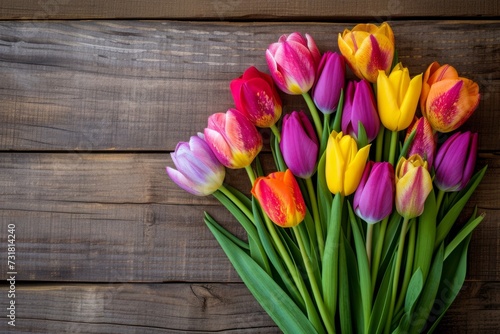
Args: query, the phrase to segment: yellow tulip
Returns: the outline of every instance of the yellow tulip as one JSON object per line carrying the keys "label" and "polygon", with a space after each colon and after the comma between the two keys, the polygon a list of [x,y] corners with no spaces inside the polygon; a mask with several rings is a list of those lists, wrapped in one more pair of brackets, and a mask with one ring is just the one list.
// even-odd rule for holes
{"label": "yellow tulip", "polygon": [[378,71],[382,70],[388,73],[392,64],[395,49],[394,34],[389,24],[385,22],[378,26],[371,24],[358,24],[351,30],[345,29],[342,34],[338,34],[338,45],[349,66],[357,77],[361,79],[365,79],[373,83],[377,82]]}
{"label": "yellow tulip", "polygon": [[354,193],[360,182],[368,157],[370,145],[364,147],[358,150],[357,144],[353,137],[349,135],[344,135],[333,130],[329,137],[326,150],[326,175],[327,185],[330,191],[335,194],[339,193],[344,196]]}
{"label": "yellow tulip", "polygon": [[388,78],[384,71],[379,71],[379,75],[377,79],[377,93],[378,111],[382,124],[388,129],[392,131],[398,131],[403,130],[410,126],[415,114],[416,108],[418,104],[422,86],[422,73],[416,76],[410,80],[409,70],[400,63],[393,68]]}

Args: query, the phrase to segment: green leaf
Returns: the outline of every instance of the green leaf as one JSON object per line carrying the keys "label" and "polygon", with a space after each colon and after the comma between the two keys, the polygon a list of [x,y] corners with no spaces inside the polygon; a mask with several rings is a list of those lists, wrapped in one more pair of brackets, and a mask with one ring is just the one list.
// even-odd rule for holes
{"label": "green leaf", "polygon": [[397,160],[398,162],[400,158],[406,156],[408,150],[410,146],[413,141],[416,134],[416,129],[414,129],[411,133],[409,137],[405,140],[404,144],[401,148],[399,156]]}
{"label": "green leaf", "polygon": [[480,223],[483,219],[484,218],[484,214],[474,219],[475,215],[474,213],[468,223],[464,226],[453,240],[446,246],[445,251],[444,258],[446,259],[453,251],[466,237],[470,235],[473,231]]}
{"label": "green leaf", "polygon": [[[389,219],[387,228],[384,240],[384,244],[381,258],[382,260],[378,272],[379,275],[383,275],[387,269],[390,262],[395,252],[396,247],[399,241],[399,237],[401,228],[401,223],[402,217],[394,210]],[[382,277],[377,277],[377,283],[381,278]]]}
{"label": "green leaf", "polygon": [[240,190],[237,189],[228,184],[224,184],[224,187],[231,193],[250,210],[251,210],[252,206],[251,199],[240,191]]}
{"label": "green leaf", "polygon": [[392,288],[394,276],[394,269],[396,257],[396,253],[393,252],[389,263],[387,267],[388,269],[382,272],[384,274],[379,288],[376,294],[375,301],[372,309],[372,313],[370,319],[369,328],[368,333],[373,334],[379,334],[383,333],[386,324],[390,306],[392,292]]}
{"label": "green leaf", "polygon": [[301,310],[294,302],[281,288],[255,261],[210,223],[207,219],[205,222],[225,252],[233,266],[249,290],[266,312],[283,332],[292,334],[299,333],[317,333],[315,329]]}
{"label": "green leaf", "polygon": [[437,213],[436,198],[433,190],[431,192],[425,201],[424,211],[420,217],[418,217],[418,221],[417,228],[418,228],[413,268],[414,272],[417,268],[421,268],[423,279],[425,281],[430,267],[433,255],[436,230],[436,221]]}
{"label": "green leaf", "polygon": [[219,224],[218,224],[214,218],[210,216],[207,212],[204,212],[205,216],[205,217],[209,222],[213,224],[215,228],[216,228],[234,243],[239,247],[245,250],[249,250],[250,249],[248,244],[243,241],[232,234]]}
{"label": "green leaf", "polygon": [[340,97],[339,102],[335,116],[331,129],[337,132],[337,133],[341,131],[341,122],[343,110],[344,100],[345,95],[344,94],[344,88],[343,90],[342,88]]}
{"label": "green leaf", "polygon": [[416,305],[417,300],[423,288],[423,277],[422,272],[420,268],[418,268],[411,278],[406,294],[405,301],[404,309],[407,314],[412,314],[414,309]]}
{"label": "green leaf", "polygon": [[443,266],[442,275],[435,302],[436,307],[433,307],[432,310],[437,310],[441,311],[430,315],[431,319],[436,319],[427,333],[433,333],[442,318],[449,307],[455,299],[462,287],[466,277],[467,259],[467,251],[471,236],[469,234],[454,250],[444,262]]}
{"label": "green leaf", "polygon": [[325,245],[325,249],[322,264],[322,289],[324,297],[324,301],[326,308],[330,314],[335,315],[338,295],[338,255],[339,241],[341,229],[342,210],[343,202],[343,195],[337,194],[334,198],[331,209],[331,215],[328,224],[328,230]]}
{"label": "green leaf", "polygon": [[271,137],[271,149],[274,160],[276,166],[279,171],[285,171],[287,168],[286,164],[284,161],[279,144],[279,143],[276,137],[272,134]]}
{"label": "green leaf", "polygon": [[347,200],[349,214],[356,252],[359,274],[360,288],[362,301],[364,324],[364,332],[368,332],[371,310],[372,299],[371,284],[371,274],[368,262],[364,240],[360,231],[350,203]]}
{"label": "green leaf", "polygon": [[409,330],[409,333],[420,333],[423,328],[426,324],[434,302],[438,289],[443,267],[443,246],[441,245],[436,253],[435,257],[429,272],[428,276],[414,312],[413,313]]}
{"label": "green leaf", "polygon": [[317,192],[318,204],[320,216],[320,221],[322,224],[323,235],[326,236],[327,223],[330,216],[331,208],[333,197],[327,185],[326,178],[326,173],[325,169],[326,161],[326,154],[323,154],[318,164],[317,173]]}
{"label": "green leaf", "polygon": [[357,260],[355,254],[353,250],[347,241],[345,237],[345,233],[343,231],[341,238],[342,238],[345,252],[346,253],[347,269],[349,280],[349,288],[351,309],[352,319],[353,333],[360,333],[364,330],[363,317],[363,313],[358,269]]}
{"label": "green leaf", "polygon": [[358,121],[358,130],[357,143],[359,148],[365,147],[368,143],[368,140],[366,131],[361,121]]}
{"label": "green leaf", "polygon": [[258,155],[254,158],[256,170],[256,175],[257,177],[262,176],[264,176],[263,168]]}
{"label": "green leaf", "polygon": [[[342,333],[353,333],[351,315],[350,290],[350,281],[348,273],[348,269],[345,240],[342,232],[342,236],[340,237],[339,260],[339,284],[342,288],[339,291],[339,308],[340,328]],[[360,328],[363,328],[362,324]]]}
{"label": "green leaf", "polygon": [[291,275],[284,264],[282,258],[278,254],[275,249],[268,231],[265,229],[258,203],[256,199],[252,198],[254,218],[256,220],[256,224],[259,236],[264,249],[268,257],[284,284],[290,296],[303,311],[305,311],[305,304],[297,288],[291,279]]}
{"label": "green leaf", "polygon": [[473,176],[466,187],[461,194],[462,194],[460,198],[452,208],[448,212],[438,225],[436,234],[435,249],[438,247],[441,242],[445,239],[462,210],[482,179],[486,171],[487,167],[486,166]]}

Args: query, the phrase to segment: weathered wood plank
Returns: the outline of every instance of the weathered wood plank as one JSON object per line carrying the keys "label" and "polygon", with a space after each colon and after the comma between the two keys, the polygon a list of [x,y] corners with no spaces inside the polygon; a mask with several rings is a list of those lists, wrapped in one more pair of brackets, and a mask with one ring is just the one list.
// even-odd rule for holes
{"label": "weathered wood plank", "polygon": [[[20,285],[17,289],[16,300],[17,309],[16,318],[16,333],[101,333],[177,333],[187,331],[191,332],[254,333],[280,333],[273,322],[253,298],[243,284],[122,284],[67,284],[63,285],[47,284]],[[438,333],[497,333],[500,320],[500,282],[476,282],[466,281],[462,290],[438,329]]]}
{"label": "weathered wood plank", "polygon": [[[233,282],[239,279],[215,240],[203,223],[203,211],[208,211],[239,236],[244,237],[243,230],[214,199],[191,196],[180,189],[164,174],[164,166],[172,164],[167,154],[95,154],[1,153],[0,161],[0,230],[5,230],[9,222],[17,225],[19,280],[33,281],[126,282],[138,281],[155,282],[171,281]],[[462,220],[466,219],[473,205],[478,205],[480,212],[486,212],[486,219],[474,234],[470,250],[470,267],[468,279],[500,280],[500,268],[496,265],[500,259],[500,233],[498,228],[500,207],[500,157],[492,154],[482,154],[478,166],[489,165],[489,170]],[[242,171],[229,171],[228,183],[243,189],[249,186]],[[6,261],[0,261],[0,271],[6,272]],[[269,166],[269,155],[264,160]]]}
{"label": "weathered wood plank", "polygon": [[37,2],[26,0],[3,0],[0,10],[0,19],[112,19],[119,18],[142,19],[154,18],[175,19],[240,19],[244,20],[267,19],[286,19],[303,20],[307,18],[312,19],[355,18],[369,20],[379,20],[387,18],[420,17],[467,17],[496,16],[500,15],[498,3],[494,0],[477,2],[458,0],[451,3],[437,2],[429,0],[417,1],[401,1],[365,0],[354,2],[321,0],[317,1],[272,1],[212,0],[165,1],[157,0],[95,1],[77,2],[66,0],[42,0]]}
{"label": "weathered wood plank", "polygon": [[[210,114],[224,111],[233,105],[228,87],[230,80],[238,76],[251,64],[267,72],[264,55],[266,47],[282,34],[294,31],[308,32],[315,38],[321,50],[337,50],[336,35],[353,24],[323,23],[240,23],[149,21],[72,21],[22,22],[0,22],[0,150],[59,150],[63,151],[126,150],[173,150],[177,142],[203,129]],[[477,81],[483,94],[482,104],[465,127],[481,133],[480,147],[484,150],[498,150],[500,141],[498,100],[500,100],[500,23],[495,21],[396,21],[392,23],[396,36],[400,59],[415,74],[422,71],[434,60],[454,65],[462,75]],[[305,105],[299,97],[283,96],[287,111],[295,109],[305,109]]]}

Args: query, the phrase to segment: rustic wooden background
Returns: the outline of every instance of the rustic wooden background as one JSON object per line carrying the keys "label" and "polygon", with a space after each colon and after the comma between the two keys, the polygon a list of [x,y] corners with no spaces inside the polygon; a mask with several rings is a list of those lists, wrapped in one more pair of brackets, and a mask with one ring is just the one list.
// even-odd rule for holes
{"label": "rustic wooden background", "polygon": [[[180,2],[155,0],[93,1],[52,0],[0,0],[0,245],[0,274],[7,277],[7,225],[16,224],[16,328],[6,326],[7,286],[0,284],[0,332],[30,333],[177,333],[181,332],[262,333],[280,332],[246,289],[201,219],[206,209],[239,236],[244,233],[212,198],[196,198],[178,189],[165,174],[165,165],[172,165],[169,155],[178,141],[183,141],[204,128],[207,116],[233,106],[228,84],[251,64],[266,71],[264,52],[282,33],[307,32],[314,37],[321,51],[336,50],[337,33],[359,22],[389,20],[395,32],[400,58],[412,73],[422,72],[434,60],[454,65],[462,75],[479,82],[482,95],[480,107],[464,127],[480,133],[479,167],[489,164],[488,172],[467,210],[476,205],[487,217],[472,237],[467,280],[459,296],[440,326],[439,333],[498,333],[500,326],[500,133],[500,6],[497,0],[440,2],[435,0],[413,1],[387,0],[340,1],[320,0],[306,4],[302,1],[185,0]],[[245,190],[250,186],[237,170],[228,174],[228,181]],[[302,100],[283,95],[288,110],[305,108]]]}

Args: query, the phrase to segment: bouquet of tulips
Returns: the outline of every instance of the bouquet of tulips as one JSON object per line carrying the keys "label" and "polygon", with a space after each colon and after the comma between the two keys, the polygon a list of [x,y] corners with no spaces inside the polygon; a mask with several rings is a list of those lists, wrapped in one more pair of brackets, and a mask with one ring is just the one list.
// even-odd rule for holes
{"label": "bouquet of tulips", "polygon": [[[456,131],[471,115],[478,106],[480,97],[477,83],[460,76],[452,66],[432,63],[424,73],[411,77],[408,68],[397,62],[393,32],[388,23],[378,25],[362,24],[338,34],[339,53],[328,51],[321,55],[312,37],[295,32],[281,37],[267,48],[266,57],[270,75],[251,67],[229,84],[236,108],[211,115],[203,132],[178,145],[171,156],[176,168],[167,167],[167,173],[178,186],[195,195],[213,195],[231,212],[247,233],[245,240],[238,239],[205,213],[205,222],[250,291],[284,333],[431,333],[457,295],[465,279],[468,246],[471,234],[485,216],[474,211],[466,223],[454,226],[466,203],[484,176],[486,167],[475,173],[478,137],[476,133]],[[226,169],[246,168],[252,187],[240,191],[224,183]],[[310,112],[294,111],[283,116],[279,90],[285,94],[302,95]],[[259,128],[271,128],[270,147],[275,169],[264,172],[259,155],[264,143]],[[346,80],[347,65],[359,80]]]}

